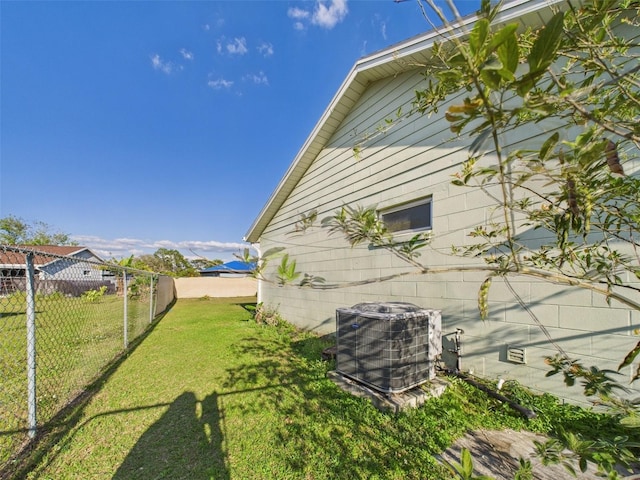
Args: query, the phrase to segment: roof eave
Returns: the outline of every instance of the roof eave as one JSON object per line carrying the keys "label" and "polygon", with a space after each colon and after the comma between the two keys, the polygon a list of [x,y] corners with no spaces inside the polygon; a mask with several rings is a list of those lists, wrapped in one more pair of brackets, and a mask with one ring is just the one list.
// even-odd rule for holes
{"label": "roof eave", "polygon": [[[72,257],[84,251],[88,251],[95,256],[96,255],[87,248],[89,247],[79,247],[78,249],[68,253],[64,256],[67,256]],[[62,259],[57,257],[52,260],[48,262],[44,263],[39,266],[43,267],[46,267],[57,262]]]}

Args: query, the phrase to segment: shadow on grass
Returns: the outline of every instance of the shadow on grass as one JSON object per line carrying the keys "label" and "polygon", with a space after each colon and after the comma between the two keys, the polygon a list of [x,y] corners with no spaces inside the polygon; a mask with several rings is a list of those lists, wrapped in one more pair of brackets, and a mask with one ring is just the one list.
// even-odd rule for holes
{"label": "shadow on grass", "polygon": [[[333,336],[321,338],[314,335],[282,332],[271,336],[256,336],[236,347],[238,356],[249,359],[241,365],[227,371],[226,388],[232,388],[237,393],[250,390],[254,386],[268,383],[277,386],[263,392],[250,403],[243,405],[243,413],[256,413],[273,416],[274,434],[273,443],[279,447],[272,452],[274,460],[283,470],[294,474],[291,478],[342,479],[367,478],[447,478],[433,457],[447,445],[431,439],[423,430],[416,435],[416,429],[409,429],[402,419],[395,415],[378,411],[367,401],[343,392],[326,377],[327,371],[334,367],[333,362],[322,361],[322,351],[336,342]],[[295,337],[292,343],[290,335]]]}
{"label": "shadow on grass", "polygon": [[144,433],[113,476],[112,480],[129,480],[134,478],[141,480],[167,478],[213,478],[223,480],[230,480],[230,475],[227,466],[221,423],[222,419],[218,405],[218,395],[214,393],[206,397],[200,404],[201,414],[197,415],[198,403],[193,392],[185,392],[171,403],[166,413]]}
{"label": "shadow on grass", "polygon": [[234,303],[234,304],[239,306],[248,312],[253,316],[255,312],[255,309],[257,305],[257,301],[253,300],[255,301],[238,301]]}
{"label": "shadow on grass", "polygon": [[[77,396],[72,400],[46,424],[38,427],[38,432],[35,438],[25,443],[20,452],[6,464],[0,467],[0,480],[10,479],[15,480],[26,478],[27,474],[36,467],[40,467],[46,456],[49,455],[45,466],[54,460],[56,456],[54,446],[60,443],[80,422],[86,407],[101,388],[123,363],[153,331],[159,323],[175,304],[175,300],[158,316],[147,330],[130,342],[129,348],[120,354],[105,366],[102,374],[98,377]],[[0,431],[0,435],[12,435],[21,432],[17,431]],[[27,433],[26,428],[22,432]]]}
{"label": "shadow on grass", "polygon": [[[168,478],[213,478],[221,480],[229,480],[230,476],[228,471],[222,431],[222,416],[219,409],[218,394],[214,392],[206,397],[202,402],[198,402],[193,392],[185,392],[170,403],[161,403],[108,411],[93,416],[76,425],[75,432],[66,436],[57,446],[60,450],[64,450],[66,445],[72,443],[75,433],[100,418],[142,411],[168,407],[167,411],[141,436],[111,479],[124,480],[135,479],[142,480]],[[12,478],[22,478],[26,472],[18,473]]]}

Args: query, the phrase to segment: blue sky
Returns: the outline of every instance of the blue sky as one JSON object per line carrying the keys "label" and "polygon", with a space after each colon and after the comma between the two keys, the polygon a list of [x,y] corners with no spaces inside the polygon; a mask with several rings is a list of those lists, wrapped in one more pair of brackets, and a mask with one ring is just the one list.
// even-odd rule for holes
{"label": "blue sky", "polygon": [[[107,258],[152,252],[161,247],[178,249],[187,256],[198,255],[230,261],[243,245],[241,240],[357,59],[430,29],[416,1],[371,0],[281,1],[1,1],[0,6],[0,115],[0,216],[15,215],[30,223],[41,220]],[[480,0],[455,2],[465,14],[475,9]]]}

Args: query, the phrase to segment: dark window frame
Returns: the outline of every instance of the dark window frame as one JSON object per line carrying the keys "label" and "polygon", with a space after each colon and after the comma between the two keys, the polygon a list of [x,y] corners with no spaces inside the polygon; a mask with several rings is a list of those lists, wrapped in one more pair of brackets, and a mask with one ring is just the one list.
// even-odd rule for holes
{"label": "dark window frame", "polygon": [[[433,198],[430,196],[408,202],[385,208],[379,210],[378,215],[380,219],[385,225],[392,235],[399,235],[429,231],[433,229]],[[396,228],[389,222],[385,220],[385,216],[389,219],[390,215],[406,213],[410,216],[412,211],[419,212],[418,207],[428,207],[427,220],[418,218],[413,219],[409,218],[405,219],[403,223],[408,224],[408,228]],[[415,222],[416,226],[412,226]]]}

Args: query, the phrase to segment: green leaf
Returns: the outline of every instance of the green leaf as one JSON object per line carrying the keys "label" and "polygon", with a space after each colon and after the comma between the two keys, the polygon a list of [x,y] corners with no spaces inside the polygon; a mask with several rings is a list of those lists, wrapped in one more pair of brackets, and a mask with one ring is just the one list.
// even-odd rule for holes
{"label": "green leaf", "polygon": [[618,371],[619,370],[631,364],[640,352],[640,342],[638,342],[638,343],[626,356],[622,362],[618,367]]}
{"label": "green leaf", "polygon": [[285,285],[291,282],[300,276],[300,272],[296,272],[296,265],[297,263],[295,259],[289,263],[289,258],[288,254],[285,254],[282,259],[281,263],[278,267],[278,273],[277,277],[280,285]]}
{"label": "green leaf", "polygon": [[470,453],[468,449],[463,448],[461,452],[461,462],[462,472],[465,478],[471,478],[473,471],[473,467],[472,458]]}
{"label": "green leaf", "polygon": [[502,46],[506,42],[515,40],[515,36],[514,33],[517,29],[519,25],[517,23],[513,23],[507,25],[493,35],[489,47],[489,51],[495,51],[498,47]]}
{"label": "green leaf", "polygon": [[538,72],[545,69],[555,60],[555,56],[562,39],[564,20],[564,12],[558,12],[552,18],[546,26],[542,29],[529,54],[528,59],[529,69],[530,73]]}
{"label": "green leaf", "polygon": [[488,276],[483,282],[480,287],[478,295],[478,305],[480,316],[482,320],[486,320],[489,313],[488,298],[490,287],[492,282],[492,278]]}
{"label": "green leaf", "polygon": [[480,14],[486,17],[490,17],[491,13],[491,1],[489,0],[482,0],[481,5],[481,7],[479,13]]}
{"label": "green leaf", "polygon": [[474,26],[470,34],[469,39],[469,45],[472,55],[477,59],[486,41],[489,31],[489,21],[486,19],[479,19]]}
{"label": "green leaf", "polygon": [[483,71],[486,70],[501,70],[503,69],[503,65],[499,58],[494,55],[491,55],[485,62],[482,66]]}
{"label": "green leaf", "polygon": [[527,73],[518,81],[517,93],[520,97],[524,97],[535,85],[537,76]]}
{"label": "green leaf", "polygon": [[498,90],[500,87],[500,83],[502,76],[497,72],[502,68],[494,70],[488,69],[481,71],[480,75],[485,85],[494,90]]}
{"label": "green leaf", "polygon": [[625,427],[628,428],[640,428],[640,416],[636,415],[630,415],[626,417],[624,417],[620,420],[620,424]]}
{"label": "green leaf", "polygon": [[550,154],[555,146],[559,140],[559,132],[556,132],[548,138],[544,143],[541,149],[540,148],[539,158],[544,161],[548,159]]}
{"label": "green leaf", "polygon": [[459,48],[459,52],[449,59],[447,63],[452,67],[460,66],[466,64],[466,56],[462,53],[464,50],[464,48]]}
{"label": "green leaf", "polygon": [[353,153],[354,157],[358,162],[361,158],[361,147],[358,145],[357,145],[353,147]]}
{"label": "green leaf", "polygon": [[586,458],[582,457],[581,457],[579,461],[579,466],[580,470],[582,473],[586,472],[588,466]]}
{"label": "green leaf", "polygon": [[491,133],[493,131],[489,128],[486,128],[477,135],[469,148],[471,155],[475,155],[482,147]]}
{"label": "green leaf", "polygon": [[515,34],[511,33],[511,35],[505,38],[503,42],[499,46],[496,52],[501,62],[506,70],[513,75],[515,73],[519,63],[519,49],[517,40]]}
{"label": "green leaf", "polygon": [[638,365],[638,367],[635,372],[631,380],[631,382],[633,382],[638,379],[640,378],[640,365]]}

